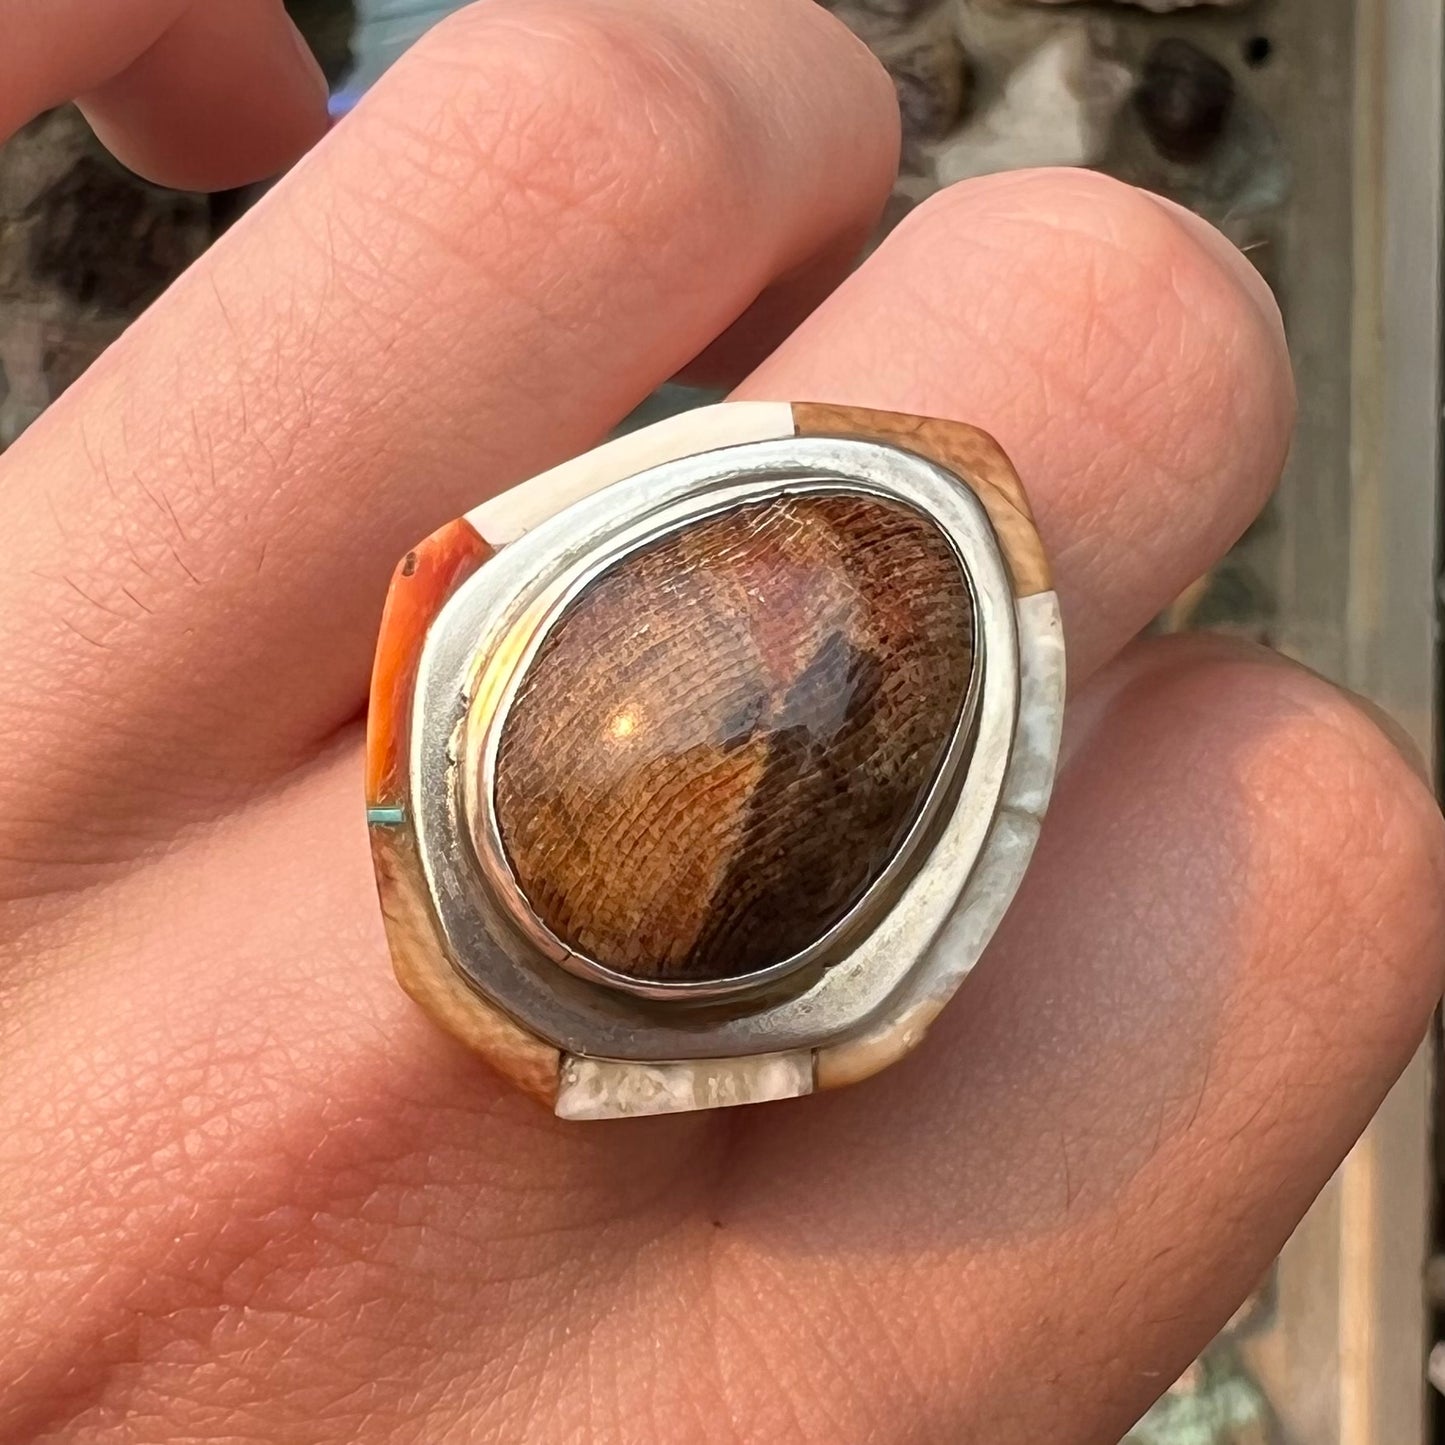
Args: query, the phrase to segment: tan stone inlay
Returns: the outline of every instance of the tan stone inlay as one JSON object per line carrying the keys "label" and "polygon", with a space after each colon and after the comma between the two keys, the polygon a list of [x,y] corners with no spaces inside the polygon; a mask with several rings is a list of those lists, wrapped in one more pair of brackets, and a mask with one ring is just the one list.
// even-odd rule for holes
{"label": "tan stone inlay", "polygon": [[383,915],[397,979],[406,993],[442,1027],[487,1059],[491,1066],[525,1092],[551,1108],[555,1103],[560,1077],[560,1054],[471,990],[448,962],[433,916],[414,839],[407,827],[374,827],[369,830]]}

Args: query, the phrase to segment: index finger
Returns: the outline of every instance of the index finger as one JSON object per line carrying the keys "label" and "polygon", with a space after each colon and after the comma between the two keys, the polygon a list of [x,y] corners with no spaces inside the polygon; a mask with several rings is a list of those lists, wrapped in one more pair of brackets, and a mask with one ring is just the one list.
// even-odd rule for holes
{"label": "index finger", "polygon": [[280,171],[323,134],[327,125],[326,82],[316,62],[279,0],[114,0],[98,6],[83,0],[0,0],[0,27],[7,39],[0,56],[0,141],[43,110],[76,98],[102,140],[121,161],[153,181],[186,189],[213,190],[239,185]]}

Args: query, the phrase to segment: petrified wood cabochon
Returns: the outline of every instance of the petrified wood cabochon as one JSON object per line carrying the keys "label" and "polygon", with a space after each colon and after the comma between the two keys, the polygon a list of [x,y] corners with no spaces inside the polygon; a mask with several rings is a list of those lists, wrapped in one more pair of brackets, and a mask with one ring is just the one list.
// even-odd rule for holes
{"label": "petrified wood cabochon", "polygon": [[934,521],[900,503],[851,492],[797,494],[755,502],[674,532],[616,563],[572,602],[541,647],[505,720],[497,759],[495,805],[504,847],[523,894],[546,927],[570,949],[620,974],[647,981],[733,979],[767,969],[816,943],[855,906],[898,853],[949,748],[967,696],[972,670],[972,602],[958,557]]}

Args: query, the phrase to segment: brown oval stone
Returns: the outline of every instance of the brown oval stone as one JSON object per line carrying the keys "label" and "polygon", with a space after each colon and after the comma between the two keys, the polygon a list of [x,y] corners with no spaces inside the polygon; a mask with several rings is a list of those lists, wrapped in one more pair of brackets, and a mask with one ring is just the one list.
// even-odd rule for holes
{"label": "brown oval stone", "polygon": [[749,504],[662,538],[614,565],[576,598],[542,645],[504,723],[497,760],[495,803],[503,844],[519,886],[539,919],[574,952],[639,981],[714,981],[746,977],[807,949],[850,911],[896,855],[937,774],[964,704],[972,669],[972,604],[959,561],[937,525],[908,506],[854,494],[812,493]]}

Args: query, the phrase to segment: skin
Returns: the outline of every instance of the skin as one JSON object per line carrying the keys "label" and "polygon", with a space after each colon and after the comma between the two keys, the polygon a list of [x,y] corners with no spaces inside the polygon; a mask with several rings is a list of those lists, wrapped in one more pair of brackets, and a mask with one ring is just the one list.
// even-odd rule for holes
{"label": "skin", "polygon": [[[1086,173],[1025,173],[964,184],[923,206],[806,320],[882,207],[897,152],[891,88],[863,49],[809,0],[494,0],[445,22],[9,451],[0,473],[0,1439],[31,1442],[870,1441],[1112,1442],[1246,1295],[1417,1046],[1440,988],[1445,852],[1438,810],[1411,763],[1340,691],[1275,658],[1218,640],[1130,641],[1249,524],[1280,473],[1294,397],[1277,312],[1249,266],[1207,227],[1142,194]],[[1067,615],[1074,694],[1063,775],[1035,868],[986,961],[915,1057],[855,1090],[747,1112],[564,1127],[431,1027],[391,983],[361,821],[360,710],[387,573],[409,543],[488,495],[594,442],[634,402],[701,352],[714,375],[761,360],[738,394],[888,407],[972,420],[998,435],[1029,484]],[[118,155],[162,179],[215,186],[272,170],[322,136],[322,100],[274,4],[121,0],[104,7],[0,0],[0,124],[77,93]]]}

